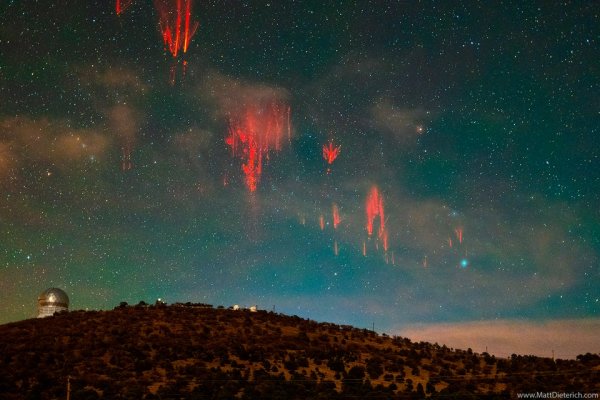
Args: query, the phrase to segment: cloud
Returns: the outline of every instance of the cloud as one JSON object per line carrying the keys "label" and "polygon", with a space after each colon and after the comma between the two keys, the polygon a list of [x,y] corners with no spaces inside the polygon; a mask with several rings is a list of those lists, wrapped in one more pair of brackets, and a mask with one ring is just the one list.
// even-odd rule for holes
{"label": "cloud", "polygon": [[120,67],[115,67],[113,68],[107,68],[106,70],[97,72],[90,78],[98,84],[104,87],[113,89],[124,88],[129,88],[137,92],[147,92],[150,86],[143,82],[135,71],[131,69]]}
{"label": "cloud", "polygon": [[60,135],[54,140],[55,144],[54,148],[55,150],[56,160],[61,159],[65,164],[73,160],[78,160],[90,156],[96,158],[103,155],[109,145],[110,141],[106,136],[97,132],[90,130],[78,130],[66,134]]}
{"label": "cloud", "polygon": [[145,113],[142,111],[144,107],[143,103],[145,96],[151,92],[152,87],[143,81],[135,70],[122,66],[114,66],[99,70],[94,67],[80,67],[76,72],[79,85],[87,90],[89,98],[93,106],[93,111],[104,115],[108,122],[108,128],[117,138],[120,145],[130,151],[136,142],[142,120]]}
{"label": "cloud", "polygon": [[9,143],[0,142],[0,182],[9,176],[10,176],[13,170],[15,163],[15,156],[12,151]]}
{"label": "cloud", "polygon": [[[542,214],[527,209],[469,209],[457,215],[450,207],[437,200],[418,200],[400,193],[389,197],[385,213],[389,218],[390,242],[395,249],[400,245],[404,252],[397,251],[397,259],[404,268],[414,266],[409,270],[419,281],[431,283],[423,288],[432,310],[441,307],[463,316],[469,315],[473,318],[490,317],[486,312],[493,310],[501,315],[530,307],[539,302],[545,302],[549,297],[569,290],[577,286],[579,276],[590,262],[597,260],[597,254],[590,245],[571,239],[569,232],[576,215],[558,203],[545,202]],[[414,267],[424,255],[428,255],[428,271]],[[464,233],[463,244],[459,243],[453,230],[461,226]],[[467,258],[471,264],[465,269],[459,268],[458,263],[463,258]],[[428,316],[413,314],[413,318],[421,319]],[[404,230],[394,230],[398,226],[406,226]],[[451,248],[448,243],[449,237],[454,242]],[[406,288],[401,285],[400,293]]]}
{"label": "cloud", "polygon": [[463,349],[471,348],[477,352],[484,352],[487,348],[489,353],[501,357],[508,357],[512,354],[530,354],[545,357],[552,357],[553,350],[555,358],[574,358],[579,354],[600,352],[600,341],[597,334],[600,330],[600,319],[589,318],[541,321],[503,320],[432,324],[413,324],[395,330],[396,334],[418,341],[436,342],[451,347]]}
{"label": "cloud", "polygon": [[432,118],[427,111],[438,108],[440,87],[433,83],[430,77],[424,78],[420,69],[431,62],[426,55],[410,52],[383,58],[376,54],[349,52],[317,79],[312,82],[301,95],[307,113],[319,128],[337,133],[351,132],[355,130],[393,134],[397,141],[404,142],[418,135],[420,125],[427,122]]}
{"label": "cloud", "polygon": [[[576,214],[561,204],[546,201],[533,211],[527,206],[517,211],[508,205],[504,208],[471,208],[457,212],[440,199],[414,197],[401,187],[384,183],[381,187],[384,196],[388,229],[390,234],[390,248],[394,251],[395,265],[384,266],[387,275],[382,277],[381,289],[376,297],[382,306],[411,304],[411,307],[397,307],[393,312],[405,321],[421,321],[439,318],[450,319],[507,317],[530,310],[576,288],[580,271],[598,258],[592,246],[570,239],[568,229],[576,220]],[[345,257],[349,252],[359,255],[362,241],[365,237],[364,201],[369,188],[374,181],[368,177],[358,177],[341,183],[335,195],[326,199],[314,194],[319,190],[317,186],[291,180],[286,181],[284,189],[271,193],[263,193],[262,201],[270,200],[271,209],[282,210],[298,223],[305,223],[307,228],[320,233],[318,218],[323,214],[326,222],[330,221],[332,202],[336,203],[342,212],[343,224],[334,234]],[[359,264],[371,265],[377,257],[383,258],[383,252],[369,251],[369,257],[356,259]],[[454,229],[461,226],[464,231],[464,242],[459,244]],[[470,262],[469,268],[462,268],[458,265],[465,256]],[[328,225],[323,233],[328,239],[333,237],[332,230]],[[423,258],[428,256],[428,267],[423,269]],[[449,248],[448,237],[453,239],[453,247]],[[283,193],[295,193],[289,197]]]}
{"label": "cloud", "polygon": [[34,165],[45,164],[49,168],[55,167],[60,169],[69,168],[72,163],[92,156],[96,158],[102,157],[110,144],[110,139],[100,131],[89,129],[73,128],[67,120],[53,120],[46,118],[36,120],[25,117],[10,117],[0,120],[0,127],[3,133],[0,139],[0,165],[3,170],[21,165]]}
{"label": "cloud", "polygon": [[98,69],[87,66],[75,68],[75,72],[80,86],[85,87],[92,92],[92,97],[97,100],[104,99],[113,99],[120,100],[133,99],[142,95],[150,91],[151,87],[147,83],[143,82],[136,70],[121,66],[112,66],[102,70]]}
{"label": "cloud", "polygon": [[215,116],[221,118],[226,118],[232,114],[236,114],[243,111],[247,106],[258,105],[263,105],[269,102],[273,102],[288,103],[290,95],[288,91],[282,87],[260,83],[256,83],[225,75],[213,70],[207,72],[205,78],[201,83],[199,87],[199,93],[202,98],[211,102],[215,105]]}
{"label": "cloud", "polygon": [[412,109],[397,107],[387,100],[384,100],[377,103],[372,107],[371,112],[374,125],[382,132],[391,134],[395,140],[403,144],[416,143],[416,138],[423,133],[423,124],[430,119],[429,113],[422,109]]}
{"label": "cloud", "polygon": [[131,146],[135,143],[140,124],[141,116],[139,112],[131,106],[124,104],[118,104],[108,109],[107,113],[110,125],[111,131],[117,135],[123,146]]}

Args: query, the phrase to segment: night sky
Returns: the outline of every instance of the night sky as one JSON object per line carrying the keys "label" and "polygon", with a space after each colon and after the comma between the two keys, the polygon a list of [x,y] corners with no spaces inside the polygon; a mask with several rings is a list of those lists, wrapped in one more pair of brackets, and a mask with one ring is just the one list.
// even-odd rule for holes
{"label": "night sky", "polygon": [[[158,9],[151,0],[136,0],[118,16],[113,1],[3,1],[0,6],[0,293],[0,324],[36,316],[36,296],[47,287],[60,287],[70,295],[72,309],[109,309],[123,301],[200,302],[228,306],[237,304],[343,324],[443,343],[462,335],[474,350],[506,355],[516,350],[550,356],[550,345],[562,357],[600,350],[600,339],[589,332],[600,327],[600,161],[599,66],[600,8],[596,2],[540,2],[284,1],[195,0],[190,20],[200,24],[185,53],[180,48],[175,58],[163,42]],[[278,123],[283,133],[277,146],[268,140],[261,150],[256,191],[250,191],[245,174],[250,151],[242,145],[234,152],[227,138],[250,118],[255,122],[255,135],[268,135]],[[375,215],[373,233],[368,235],[366,204],[371,191],[377,190],[385,218]],[[322,149],[330,141],[341,150],[331,165],[325,161]],[[340,221],[334,228],[333,207],[339,209]],[[539,334],[554,333],[543,343]]]}

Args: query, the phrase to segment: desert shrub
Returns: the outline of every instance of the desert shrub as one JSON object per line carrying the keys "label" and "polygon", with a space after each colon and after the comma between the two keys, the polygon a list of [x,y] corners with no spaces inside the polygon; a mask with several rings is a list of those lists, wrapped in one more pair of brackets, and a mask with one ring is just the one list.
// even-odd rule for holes
{"label": "desert shrub", "polygon": [[375,379],[379,378],[382,374],[383,373],[382,360],[379,358],[371,358],[373,359],[368,359],[366,363],[366,370],[369,375],[371,379]]}

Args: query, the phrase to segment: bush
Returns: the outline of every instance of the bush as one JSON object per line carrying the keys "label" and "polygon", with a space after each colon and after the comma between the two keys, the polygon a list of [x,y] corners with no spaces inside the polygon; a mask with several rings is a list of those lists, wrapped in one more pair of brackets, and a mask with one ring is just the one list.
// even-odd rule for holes
{"label": "bush", "polygon": [[371,379],[376,379],[380,377],[383,373],[382,360],[378,358],[375,358],[367,360],[366,370],[369,375]]}

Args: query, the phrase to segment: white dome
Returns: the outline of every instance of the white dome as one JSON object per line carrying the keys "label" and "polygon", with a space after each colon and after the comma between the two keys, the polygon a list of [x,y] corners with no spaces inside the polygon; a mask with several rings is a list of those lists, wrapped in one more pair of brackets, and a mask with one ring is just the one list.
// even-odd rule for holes
{"label": "white dome", "polygon": [[50,316],[54,315],[54,312],[67,311],[69,306],[69,299],[67,295],[63,290],[56,288],[49,288],[41,293],[38,297],[38,318]]}

